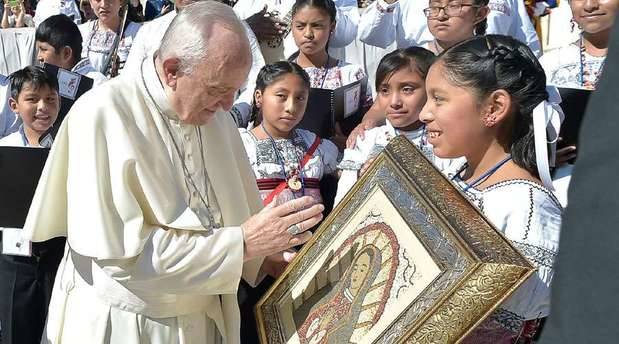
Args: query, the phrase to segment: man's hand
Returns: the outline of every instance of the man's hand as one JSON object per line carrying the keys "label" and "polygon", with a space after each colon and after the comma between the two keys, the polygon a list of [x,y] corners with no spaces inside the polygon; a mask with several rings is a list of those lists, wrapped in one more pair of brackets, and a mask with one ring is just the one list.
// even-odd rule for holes
{"label": "man's hand", "polygon": [[[278,206],[273,206],[274,201],[266,207],[259,213],[253,216],[240,226],[244,234],[245,248],[244,257],[245,261],[264,256],[268,256],[307,242],[311,237],[313,233],[307,231],[321,221],[323,217],[322,212],[325,207],[321,204],[316,204],[313,198],[308,196],[292,200]],[[298,234],[288,232],[289,228],[294,225],[298,226]]]}
{"label": "man's hand", "polygon": [[288,265],[296,255],[296,251],[290,249],[265,257],[265,258],[261,267],[262,271],[274,278],[278,278],[283,272]]}
{"label": "man's hand", "polygon": [[246,22],[250,27],[256,36],[259,41],[267,41],[279,37],[283,34],[285,25],[276,17],[272,16],[267,13],[267,5],[261,11],[253,15],[246,19]]}

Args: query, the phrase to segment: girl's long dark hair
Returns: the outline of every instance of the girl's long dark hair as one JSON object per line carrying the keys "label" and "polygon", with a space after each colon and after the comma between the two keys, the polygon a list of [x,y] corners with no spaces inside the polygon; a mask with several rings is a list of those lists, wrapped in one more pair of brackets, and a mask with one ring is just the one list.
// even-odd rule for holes
{"label": "girl's long dark hair", "polygon": [[[310,87],[310,79],[308,75],[304,70],[304,69],[294,62],[284,60],[263,66],[259,72],[257,77],[255,90],[260,90],[263,94],[267,87],[277,81],[285,75],[290,73],[298,76],[302,79],[305,86],[309,89]],[[262,120],[260,113],[260,109],[256,106],[255,98],[252,102],[252,110],[251,119],[254,123],[254,125],[259,124]]]}
{"label": "girl's long dark hair", "polygon": [[507,91],[511,96],[514,110],[513,115],[511,135],[509,142],[512,158],[515,163],[536,176],[537,173],[532,111],[542,101],[549,99],[546,89],[546,77],[542,67],[533,53],[528,47],[519,41],[508,36],[498,35],[476,36],[458,44],[445,51],[439,58],[438,62],[443,63],[445,77],[454,85],[467,88],[473,90],[480,101],[494,91],[501,89]]}
{"label": "girl's long dark hair", "polygon": [[[292,8],[292,19],[299,10],[305,7],[312,7],[320,9],[324,11],[329,15],[331,25],[336,23],[337,10],[335,4],[332,0],[296,0],[296,1]],[[287,59],[290,61],[295,61],[299,54],[298,50]],[[325,48],[328,51],[330,37]]]}

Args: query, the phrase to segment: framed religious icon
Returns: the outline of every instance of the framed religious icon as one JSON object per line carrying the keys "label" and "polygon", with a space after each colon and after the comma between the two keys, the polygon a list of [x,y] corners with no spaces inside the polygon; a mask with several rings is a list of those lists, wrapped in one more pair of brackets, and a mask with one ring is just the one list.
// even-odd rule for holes
{"label": "framed religious icon", "polygon": [[282,343],[455,343],[462,339],[534,272],[534,268],[434,166],[406,138],[395,138],[384,150],[325,221],[258,304],[256,310],[261,342],[273,344]]}

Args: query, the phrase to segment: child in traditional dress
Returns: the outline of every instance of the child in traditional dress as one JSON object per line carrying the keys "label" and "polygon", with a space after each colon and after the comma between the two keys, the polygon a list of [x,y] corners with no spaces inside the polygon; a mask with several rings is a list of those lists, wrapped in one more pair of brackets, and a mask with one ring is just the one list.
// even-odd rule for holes
{"label": "child in traditional dress", "polygon": [[[579,39],[572,43],[549,51],[540,58],[540,62],[545,70],[548,83],[557,87],[595,90],[603,72],[608,50],[610,34],[619,11],[619,0],[593,1],[573,0],[569,2],[574,21],[582,31]],[[554,172],[554,185],[557,190],[556,194],[564,206],[568,204],[567,193],[573,169],[573,162],[577,155],[577,145],[567,145],[558,151],[556,163],[558,167]]]}
{"label": "child in traditional dress", "polygon": [[39,143],[40,138],[55,122],[60,110],[60,100],[58,92],[58,82],[55,76],[47,72],[40,67],[32,66],[28,66],[21,70],[17,71],[10,75],[11,85],[11,95],[9,99],[9,105],[12,111],[18,115],[22,120],[22,124],[17,131],[1,139],[0,140],[0,146],[35,147],[42,147]]}
{"label": "child in traditional dress", "polygon": [[[446,49],[458,43],[477,35],[485,35],[487,27],[487,18],[489,11],[488,0],[474,0],[469,4],[463,4],[459,2],[440,0],[430,0],[427,7],[422,10],[425,15],[427,20],[427,26],[434,39],[424,43],[422,46],[437,55]],[[347,141],[347,148],[354,148],[356,137],[359,136],[363,138],[364,131],[375,127],[378,123],[382,123],[384,120],[385,109],[380,107],[379,104],[374,104],[372,110],[379,110],[377,111],[369,111],[364,117],[363,122],[352,132]]]}
{"label": "child in traditional dress", "polygon": [[426,124],[427,136],[435,155],[442,158],[466,157],[466,163],[447,174],[480,210],[537,268],[536,274],[531,277],[484,322],[469,335],[464,343],[531,343],[540,320],[550,314],[550,285],[553,274],[553,264],[558,248],[562,208],[551,191],[552,187],[549,171],[549,143],[556,140],[560,123],[560,110],[556,103],[559,99],[555,88],[547,89],[544,71],[530,49],[515,39],[506,36],[488,35],[467,40],[445,51],[431,67],[426,80],[427,101],[419,117]]}
{"label": "child in traditional dress", "polygon": [[[419,47],[411,47],[404,49],[399,49],[384,56],[381,60],[376,73],[377,105],[385,111],[387,120],[385,125],[365,131],[363,137],[357,137],[354,148],[347,148],[344,152],[344,156],[338,167],[341,171],[335,203],[339,202],[357,180],[360,173],[387,144],[393,138],[397,135],[402,135],[406,137],[424,152],[429,159],[435,160],[431,146],[427,143],[425,135],[425,126],[419,119],[419,114],[426,101],[425,80],[428,71],[435,58],[434,54],[429,50]],[[436,159],[440,166],[443,162],[442,159]]]}
{"label": "child in traditional dress", "polygon": [[545,70],[549,84],[561,87],[574,88],[595,89],[602,73],[608,51],[609,39],[619,8],[619,0],[593,1],[573,0],[569,2],[573,17],[573,21],[582,31],[579,39],[572,43],[549,51],[540,58],[540,62]]}
{"label": "child in traditional dress", "polygon": [[337,148],[331,141],[322,139],[310,131],[294,128],[303,117],[307,103],[310,81],[306,72],[297,64],[287,61],[280,61],[263,67],[258,74],[254,96],[254,112],[256,116],[253,130],[239,129],[244,144],[259,187],[262,200],[265,205],[274,202],[278,204],[305,195],[313,196],[318,202],[322,202],[319,182],[324,175],[333,173],[336,169],[338,152]]}
{"label": "child in traditional dress", "polygon": [[335,29],[337,12],[335,4],[332,0],[297,0],[292,9],[292,35],[299,50],[288,59],[298,64],[309,74],[311,87],[323,89],[333,90],[361,80],[360,100],[360,111],[337,124],[336,134],[334,138],[335,142],[343,151],[346,138],[342,134],[348,134],[360,121],[363,115],[372,106],[372,95],[371,90],[367,85],[367,77],[362,66],[350,63],[331,57],[328,53],[329,42]]}
{"label": "child in traditional dress", "polygon": [[91,6],[97,18],[97,19],[86,22],[78,26],[83,38],[82,58],[89,58],[92,65],[96,70],[108,77],[116,76],[123,67],[128,55],[134,39],[138,32],[141,24],[131,21],[128,17],[126,18],[120,16],[123,3],[121,0],[111,0],[107,1],[97,0],[90,0]]}

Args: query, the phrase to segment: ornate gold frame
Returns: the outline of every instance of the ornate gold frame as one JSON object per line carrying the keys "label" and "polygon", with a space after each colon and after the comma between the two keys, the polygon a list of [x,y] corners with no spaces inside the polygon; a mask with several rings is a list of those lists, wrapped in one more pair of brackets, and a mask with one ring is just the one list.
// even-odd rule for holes
{"label": "ornate gold frame", "polygon": [[400,137],[393,140],[377,158],[368,170],[319,228],[310,242],[306,244],[295,259],[255,307],[261,343],[286,343],[279,317],[280,303],[295,281],[301,278],[318,255],[328,249],[330,240],[355,212],[372,187],[379,186],[441,269],[440,275],[383,331],[375,342],[386,343],[458,343],[480,323],[536,270],[530,262],[512,246],[449,180],[441,174],[423,154],[405,138]]}

